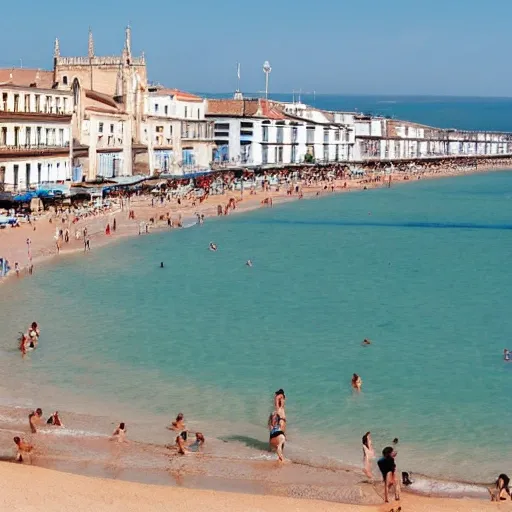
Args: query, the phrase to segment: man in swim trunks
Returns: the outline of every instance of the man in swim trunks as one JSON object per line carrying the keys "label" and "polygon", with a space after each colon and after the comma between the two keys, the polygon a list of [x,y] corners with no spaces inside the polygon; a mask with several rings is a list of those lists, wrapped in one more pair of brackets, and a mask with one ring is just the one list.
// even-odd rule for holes
{"label": "man in swim trunks", "polygon": [[395,500],[400,500],[400,488],[399,483],[396,479],[396,465],[395,461],[396,453],[392,447],[385,447],[382,452],[383,457],[379,459],[377,463],[383,477],[384,485],[384,498],[386,503],[389,501],[388,496],[389,490],[393,485],[395,488]]}
{"label": "man in swim trunks", "polygon": [[36,425],[41,421],[41,419],[43,412],[41,408],[37,408],[36,410],[30,413],[28,417],[29,419],[29,425],[32,433],[37,433]]}

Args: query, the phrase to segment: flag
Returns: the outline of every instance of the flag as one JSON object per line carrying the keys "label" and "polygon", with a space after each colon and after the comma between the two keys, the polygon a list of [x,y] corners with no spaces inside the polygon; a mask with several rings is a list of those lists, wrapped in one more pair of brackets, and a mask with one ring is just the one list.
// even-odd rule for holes
{"label": "flag", "polygon": [[237,63],[237,75],[239,81],[241,77],[240,70],[240,63]]}

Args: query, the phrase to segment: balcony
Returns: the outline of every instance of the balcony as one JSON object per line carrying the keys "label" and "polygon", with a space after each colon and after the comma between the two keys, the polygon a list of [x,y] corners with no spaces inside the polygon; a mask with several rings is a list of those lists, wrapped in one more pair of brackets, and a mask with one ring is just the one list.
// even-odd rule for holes
{"label": "balcony", "polygon": [[52,154],[65,154],[69,152],[69,142],[62,144],[37,144],[15,145],[8,145],[0,144],[0,154],[2,157],[11,156],[34,156]]}

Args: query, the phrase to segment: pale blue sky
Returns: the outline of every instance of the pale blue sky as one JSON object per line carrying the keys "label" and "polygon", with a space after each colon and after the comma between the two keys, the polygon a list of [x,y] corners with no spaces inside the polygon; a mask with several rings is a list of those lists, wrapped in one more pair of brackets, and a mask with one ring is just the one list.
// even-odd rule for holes
{"label": "pale blue sky", "polygon": [[242,69],[242,90],[255,92],[264,88],[263,62],[268,59],[273,67],[269,88],[275,92],[290,92],[294,89],[315,90],[320,93],[512,96],[512,67],[510,63],[512,0],[350,0],[262,0],[258,2],[197,0],[187,1],[89,0],[81,3],[59,0],[4,2],[0,24],[0,67],[19,66],[21,58],[25,67],[52,67],[53,38],[59,36],[62,56],[85,55],[87,51],[87,33],[89,25],[93,28],[97,55],[121,53],[125,25],[129,22],[132,27],[134,53],[146,52],[150,78],[166,85],[192,91],[229,92],[236,87],[236,63],[240,60]]}

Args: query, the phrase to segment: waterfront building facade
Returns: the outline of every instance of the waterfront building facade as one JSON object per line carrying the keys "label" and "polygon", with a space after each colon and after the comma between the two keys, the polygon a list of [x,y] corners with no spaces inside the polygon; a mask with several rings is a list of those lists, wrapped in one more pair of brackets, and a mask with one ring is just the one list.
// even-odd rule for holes
{"label": "waterfront building facade", "polygon": [[0,70],[0,190],[19,191],[37,187],[49,182],[63,182],[71,179],[72,138],[71,134],[73,109],[71,92],[53,89],[52,77],[48,72],[28,69]]}
{"label": "waterfront building facade", "polygon": [[259,99],[212,99],[208,100],[208,117],[215,120],[215,141],[217,145],[214,160],[215,165],[232,166],[242,165],[250,166],[298,164],[306,161],[325,162],[341,162],[350,158],[353,144],[353,134],[347,126],[336,121],[333,113],[320,111],[302,104],[288,104]]}
{"label": "waterfront building facade", "polygon": [[181,175],[193,172],[209,170],[210,166],[214,144],[213,135],[213,122],[206,119],[206,100],[196,95],[177,90],[156,86],[148,88],[145,109],[146,119],[143,125],[142,142],[147,145],[149,170],[150,174],[159,173]]}

